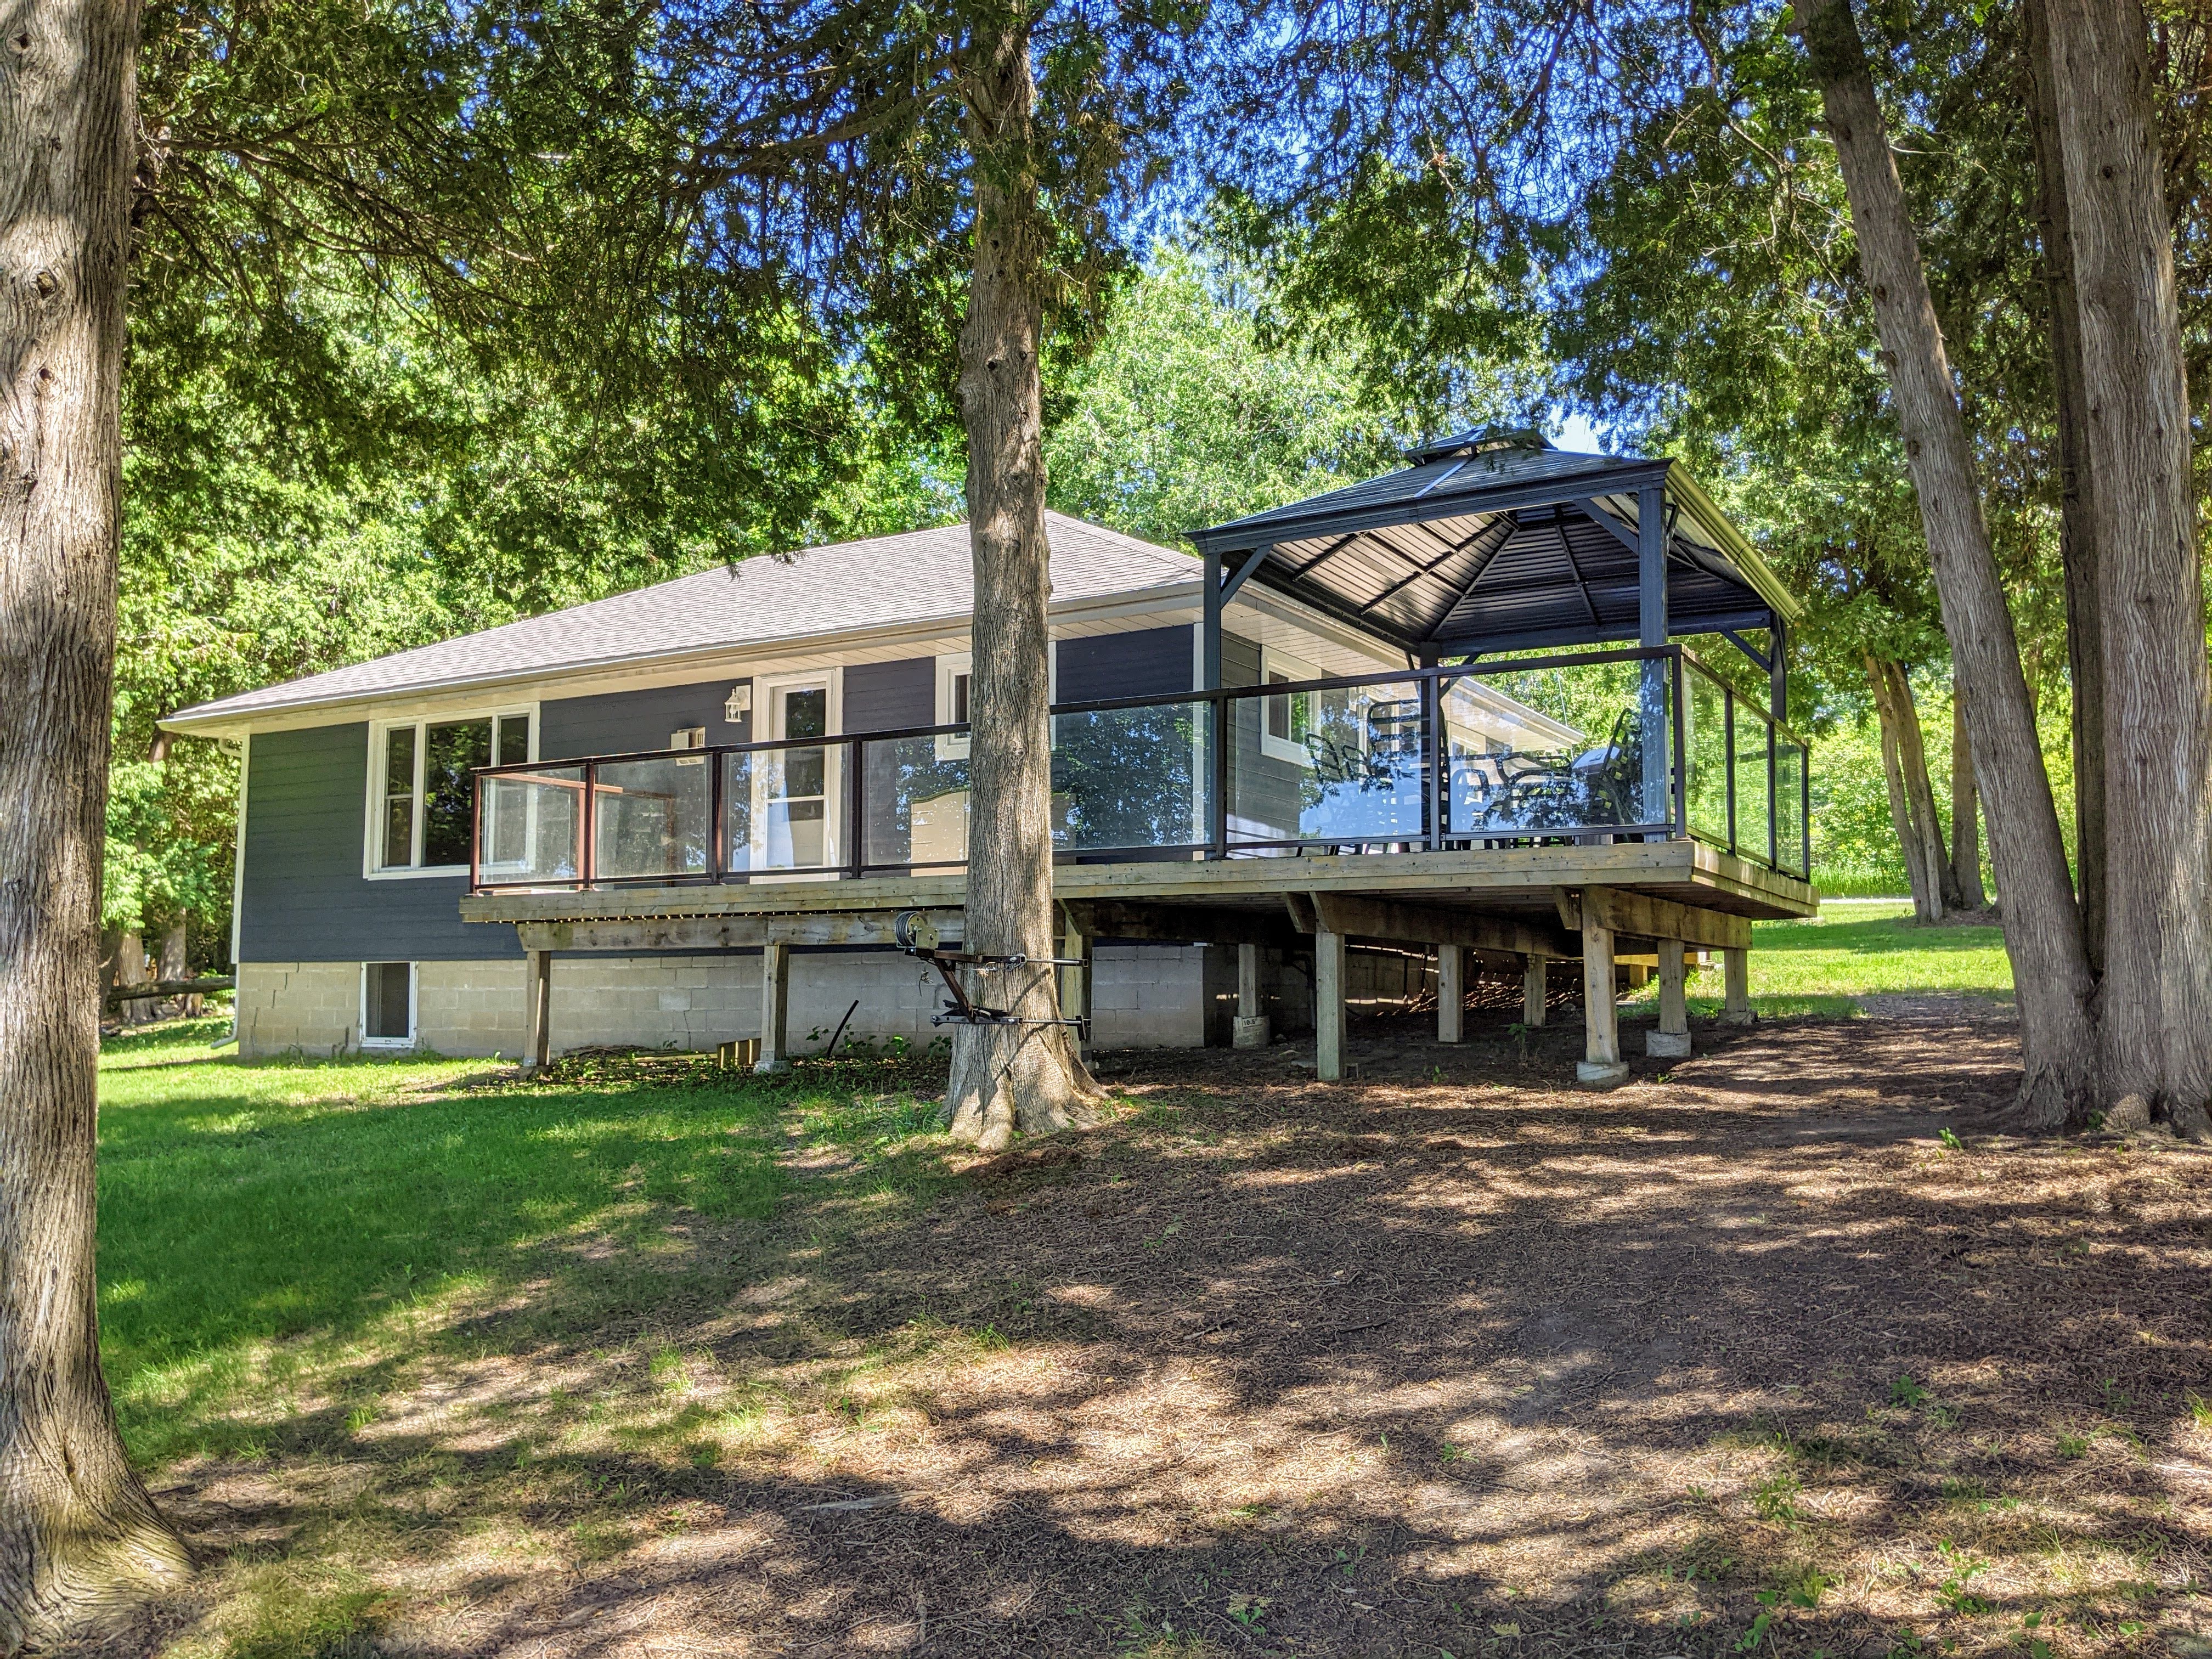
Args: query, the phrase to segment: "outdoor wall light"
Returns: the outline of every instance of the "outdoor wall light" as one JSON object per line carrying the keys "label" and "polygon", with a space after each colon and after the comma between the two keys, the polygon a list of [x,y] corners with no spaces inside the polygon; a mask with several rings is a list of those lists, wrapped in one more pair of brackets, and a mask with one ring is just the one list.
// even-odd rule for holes
{"label": "outdoor wall light", "polygon": [[748,680],[733,686],[728,695],[725,706],[726,719],[729,723],[737,724],[750,711],[752,698],[752,685]]}

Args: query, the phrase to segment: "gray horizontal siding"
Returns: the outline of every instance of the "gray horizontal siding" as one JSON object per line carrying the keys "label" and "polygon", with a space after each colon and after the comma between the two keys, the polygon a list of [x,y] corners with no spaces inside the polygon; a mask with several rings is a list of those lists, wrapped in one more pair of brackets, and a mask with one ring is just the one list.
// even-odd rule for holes
{"label": "gray horizontal siding", "polygon": [[935,659],[918,658],[884,662],[851,665],[844,670],[842,694],[842,726],[847,732],[887,731],[936,724]]}
{"label": "gray horizontal siding", "polygon": [[1187,624],[1060,641],[1057,655],[1057,700],[1062,703],[1138,696],[1166,696],[1192,690],[1194,679],[1194,630]]}
{"label": "gray horizontal siding", "polygon": [[241,960],[256,963],[504,958],[520,954],[513,927],[461,923],[458,903],[466,890],[466,876],[369,880],[362,875],[368,759],[368,726],[355,724],[254,734],[250,748],[240,951]]}
{"label": "gray horizontal siding", "polygon": [[750,715],[733,723],[726,719],[725,706],[732,687],[741,681],[726,678],[710,682],[545,701],[540,705],[539,758],[552,759],[666,750],[675,731],[703,726],[709,745],[750,742]]}

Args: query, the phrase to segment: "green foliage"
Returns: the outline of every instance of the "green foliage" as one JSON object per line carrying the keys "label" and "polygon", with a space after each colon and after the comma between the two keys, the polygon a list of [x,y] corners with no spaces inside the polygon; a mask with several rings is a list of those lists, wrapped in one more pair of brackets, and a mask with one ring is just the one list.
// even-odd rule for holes
{"label": "green foliage", "polygon": [[1190,531],[1394,470],[1408,445],[1446,426],[1501,421],[1523,413],[1536,388],[1524,365],[1502,369],[1439,400],[1416,401],[1405,388],[1377,384],[1355,327],[1278,340],[1262,331],[1270,295],[1217,250],[1169,245],[1124,295],[1097,348],[1069,380],[1063,401],[1068,411],[1050,433],[1046,447],[1053,504],[1061,511],[1174,546]]}

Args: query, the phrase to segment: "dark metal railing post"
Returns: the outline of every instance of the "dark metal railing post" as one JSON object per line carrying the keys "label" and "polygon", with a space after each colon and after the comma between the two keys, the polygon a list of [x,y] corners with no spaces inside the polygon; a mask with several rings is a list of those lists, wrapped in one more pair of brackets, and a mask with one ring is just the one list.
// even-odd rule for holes
{"label": "dark metal railing post", "polygon": [[1444,830],[1444,809],[1449,796],[1449,753],[1441,708],[1443,682],[1441,670],[1431,666],[1423,681],[1421,702],[1424,744],[1422,768],[1426,841],[1429,850],[1442,851]]}
{"label": "dark metal railing post", "polygon": [[718,748],[708,750],[708,763],[709,767],[708,878],[710,883],[720,884],[724,878],[725,867],[723,841],[725,809],[724,801],[725,750]]}
{"label": "dark metal railing post", "polygon": [[848,852],[846,862],[848,873],[856,880],[863,874],[866,866],[863,847],[862,775],[863,738],[856,736],[846,739],[849,751],[847,778]]}
{"label": "dark metal railing post", "polygon": [[1229,783],[1229,751],[1231,722],[1229,716],[1229,700],[1226,692],[1215,689],[1206,705],[1209,711],[1211,755],[1211,857],[1225,860],[1228,852],[1227,796]]}
{"label": "dark metal railing post", "polygon": [[1735,700],[1732,688],[1723,684],[1723,738],[1725,760],[1727,824],[1729,850],[1733,855],[1738,852],[1736,755],[1735,741]]}
{"label": "dark metal railing post", "polygon": [[1671,724],[1674,746],[1673,834],[1686,838],[1688,835],[1686,797],[1689,763],[1686,710],[1688,687],[1687,672],[1680,647],[1672,648],[1673,716]]}
{"label": "dark metal railing post", "polygon": [[1778,865],[1778,802],[1777,754],[1778,749],[1778,732],[1776,724],[1771,719],[1765,723],[1766,740],[1767,800],[1766,860],[1771,868]]}
{"label": "dark metal railing post", "polygon": [[1809,785],[1810,764],[1809,744],[1799,744],[1801,810],[1800,826],[1801,853],[1800,876],[1809,883],[1810,878],[1810,823]]}
{"label": "dark metal railing post", "polygon": [[581,885],[586,889],[594,885],[597,879],[596,763],[586,763],[583,768]]}

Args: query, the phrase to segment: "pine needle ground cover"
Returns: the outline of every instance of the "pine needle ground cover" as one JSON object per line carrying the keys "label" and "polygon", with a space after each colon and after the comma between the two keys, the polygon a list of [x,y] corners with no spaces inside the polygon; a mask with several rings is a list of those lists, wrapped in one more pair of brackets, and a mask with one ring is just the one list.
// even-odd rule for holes
{"label": "pine needle ground cover", "polygon": [[137,1651],[255,1659],[346,1655],[981,1654],[2180,1654],[2212,1652],[2212,1370],[2206,1350],[2212,1235],[2201,1206],[2212,1157],[2154,1138],[2031,1145],[1978,1133],[1972,1115],[2009,1086],[2008,1026],[1874,1018],[1697,1028],[1700,1053],[1598,1097],[1561,1089],[1576,1034],[1486,1023],[1454,1049],[1361,1030],[1357,1084],[1315,1084],[1295,1050],[1111,1056],[1118,1112],[1103,1129],[980,1159],[940,1136],[929,1068],[902,1060],[841,1060],[770,1085],[680,1059],[592,1062],[524,1086],[477,1062],[239,1065],[175,1029],[111,1045],[103,1119],[102,1267],[108,1365],[133,1451],[209,1565],[197,1590],[137,1635]]}

